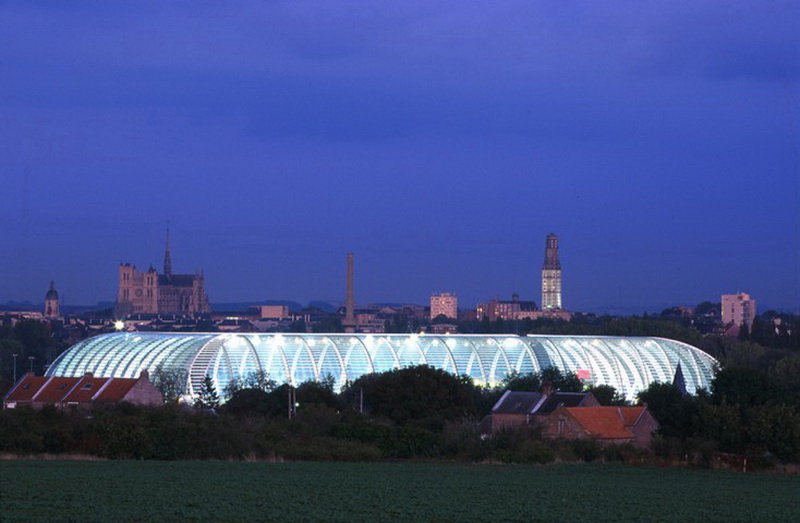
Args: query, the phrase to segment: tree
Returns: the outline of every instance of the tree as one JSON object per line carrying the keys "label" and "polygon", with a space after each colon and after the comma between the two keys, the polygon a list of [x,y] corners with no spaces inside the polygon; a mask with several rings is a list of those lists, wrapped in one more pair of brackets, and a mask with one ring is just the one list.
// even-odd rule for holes
{"label": "tree", "polygon": [[540,371],[539,375],[542,382],[548,381],[552,382],[553,390],[564,392],[581,392],[583,389],[583,383],[577,375],[571,372],[563,373],[556,367],[551,366],[545,368]]}
{"label": "tree", "polygon": [[646,389],[638,394],[639,404],[645,404],[659,423],[661,435],[685,439],[693,435],[693,421],[696,411],[696,400],[689,396],[685,398],[673,384],[653,382]]}
{"label": "tree", "polygon": [[719,303],[714,303],[709,301],[705,301],[698,304],[695,308],[695,316],[703,316],[709,314],[720,314],[721,304]]}
{"label": "tree", "polygon": [[253,388],[269,392],[273,391],[276,387],[276,382],[270,378],[268,373],[263,370],[259,369],[248,374],[243,381],[244,388]]}
{"label": "tree", "polygon": [[150,377],[150,380],[156,389],[161,393],[164,398],[165,403],[177,403],[179,399],[185,392],[188,379],[188,372],[184,369],[170,369],[165,367],[160,363],[153,371]]}
{"label": "tree", "polygon": [[443,314],[440,314],[431,320],[431,324],[450,324],[455,322],[455,320]]}
{"label": "tree", "polygon": [[265,392],[272,392],[276,387],[276,382],[269,378],[269,374],[260,369],[250,373],[245,376],[232,378],[224,388],[223,393],[226,398],[230,398],[238,391],[245,389],[252,389],[261,390]]}
{"label": "tree", "polygon": [[[26,372],[23,361],[25,357],[24,352],[25,349],[21,342],[13,338],[0,339],[0,380],[8,383],[9,388],[15,374],[17,379]],[[15,358],[17,366],[16,373],[14,368]],[[17,355],[16,359],[13,354]]]}
{"label": "tree", "polygon": [[339,333],[344,331],[342,326],[341,319],[333,315],[326,315],[318,322],[312,325],[311,332],[320,333]]}
{"label": "tree", "polygon": [[583,389],[583,382],[579,379],[575,373],[563,373],[556,367],[547,367],[536,373],[531,373],[521,374],[514,372],[507,376],[503,381],[502,387],[509,390],[535,392],[540,390],[546,381],[552,386],[552,391],[571,392],[581,392]]}
{"label": "tree", "polygon": [[591,392],[592,394],[602,406],[624,406],[629,404],[625,398],[617,392],[616,388],[610,385],[598,385],[594,386],[587,387],[587,392]]}
{"label": "tree", "polygon": [[301,406],[313,405],[340,410],[342,406],[340,398],[334,391],[332,377],[331,380],[315,381],[308,381],[303,383],[298,386],[295,393],[296,400]]}
{"label": "tree", "polygon": [[285,385],[272,392],[268,393],[262,390],[249,388],[241,389],[234,392],[222,408],[224,411],[237,416],[276,416],[286,412],[285,393],[283,401],[278,397],[278,393],[288,386]]}
{"label": "tree", "polygon": [[207,373],[200,388],[198,397],[195,401],[195,407],[205,409],[215,409],[219,407],[220,401],[212,379]]}
{"label": "tree", "polygon": [[541,388],[541,381],[538,373],[531,373],[521,374],[515,371],[505,377],[502,383],[502,388],[509,390],[525,392],[538,392]]}
{"label": "tree", "polygon": [[308,331],[307,326],[305,320],[301,319],[296,320],[292,322],[287,329],[287,332],[296,333],[304,333]]}
{"label": "tree", "polygon": [[[12,353],[18,354],[17,364],[18,368],[18,377],[23,373],[28,371],[32,364],[32,368],[36,372],[44,368],[52,362],[60,352],[59,345],[52,336],[50,325],[36,320],[24,319],[16,324],[12,329],[3,329],[0,338],[7,342],[8,350],[3,350],[3,358],[7,351],[9,358]],[[6,365],[3,361],[2,366],[11,369],[13,364]],[[20,343],[22,350],[17,344],[12,342]],[[15,346],[11,348],[8,342]],[[33,360],[29,360],[32,356]]]}
{"label": "tree", "polygon": [[750,330],[748,325],[745,321],[740,327],[738,335],[738,340],[742,341],[746,341],[750,340]]}
{"label": "tree", "polygon": [[353,382],[343,393],[346,404],[352,405],[359,404],[362,392],[365,410],[375,415],[387,418],[401,425],[414,425],[418,427],[439,430],[447,420],[461,420],[475,415],[472,391],[463,380],[443,370],[424,365],[420,365],[379,373],[362,376]]}
{"label": "tree", "polygon": [[785,402],[788,398],[784,390],[764,373],[751,368],[731,366],[722,369],[717,373],[711,385],[713,403],[718,404],[726,403],[733,405],[739,405],[743,410],[753,406],[760,406],[769,402],[779,404]]}

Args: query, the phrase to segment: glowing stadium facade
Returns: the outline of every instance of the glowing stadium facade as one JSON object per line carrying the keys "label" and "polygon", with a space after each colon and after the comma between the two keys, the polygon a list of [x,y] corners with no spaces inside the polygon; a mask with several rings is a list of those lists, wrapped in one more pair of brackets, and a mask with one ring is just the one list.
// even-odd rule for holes
{"label": "glowing stadium facade", "polygon": [[323,334],[157,333],[131,332],[100,335],[80,342],[60,355],[47,371],[46,376],[80,376],[88,372],[99,377],[137,377],[143,368],[153,372],[157,366],[187,375],[187,395],[196,395],[205,376],[210,375],[218,391],[232,381],[262,370],[277,382],[294,384],[333,377],[337,388],[365,374],[413,365],[426,364],[459,375],[468,375],[479,383],[496,384],[513,372],[524,374],[553,366],[564,372],[574,372],[588,384],[612,386],[630,400],[652,382],[671,382],[680,363],[688,392],[709,388],[717,361],[693,346],[664,338],[592,336],[435,335],[397,334]]}

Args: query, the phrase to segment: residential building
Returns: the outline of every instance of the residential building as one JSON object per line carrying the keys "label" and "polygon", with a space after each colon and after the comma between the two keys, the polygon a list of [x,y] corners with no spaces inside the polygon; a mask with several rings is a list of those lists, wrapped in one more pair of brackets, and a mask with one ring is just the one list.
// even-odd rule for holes
{"label": "residential building", "polygon": [[444,292],[439,294],[435,294],[430,297],[430,319],[432,320],[441,315],[453,319],[458,319],[458,300],[456,295],[448,292]]}
{"label": "residential building", "polygon": [[578,407],[560,407],[556,409],[549,415],[541,416],[542,436],[549,438],[580,439],[595,439],[603,444],[619,444],[630,443],[639,448],[645,448],[650,445],[654,433],[660,426],[646,406],[625,407],[605,406]]}
{"label": "residential building", "polygon": [[85,408],[93,405],[126,402],[142,405],[163,405],[163,396],[150,382],[147,370],[143,370],[138,378],[94,377],[90,372],[81,377],[36,376],[32,373],[28,373],[19,380],[6,395],[3,400],[3,409],[12,409],[24,406],[40,408],[46,405],[53,405],[59,408]]}
{"label": "residential building", "polygon": [[508,320],[513,320],[522,319],[529,316],[531,312],[538,311],[537,304],[533,301],[520,301],[519,295],[514,294],[511,301],[505,301],[494,299],[482,304],[478,304],[476,308],[477,318],[481,320],[486,317],[491,321],[496,321],[497,319]]}
{"label": "residential building", "polygon": [[288,305],[260,305],[252,307],[259,311],[261,319],[283,319],[289,317],[289,309]]}
{"label": "residential building", "polygon": [[601,405],[591,393],[552,392],[545,390],[541,392],[528,392],[507,390],[496,403],[493,407],[490,415],[481,422],[480,433],[487,434],[510,428],[529,426],[542,416],[552,413],[557,408],[566,406],[573,407],[592,407]]}
{"label": "residential building", "polygon": [[721,309],[722,323],[725,325],[732,325],[736,327],[740,327],[746,324],[749,330],[752,326],[752,323],[756,316],[756,300],[752,299],[747,293],[738,293],[736,294],[723,294],[721,297]]}

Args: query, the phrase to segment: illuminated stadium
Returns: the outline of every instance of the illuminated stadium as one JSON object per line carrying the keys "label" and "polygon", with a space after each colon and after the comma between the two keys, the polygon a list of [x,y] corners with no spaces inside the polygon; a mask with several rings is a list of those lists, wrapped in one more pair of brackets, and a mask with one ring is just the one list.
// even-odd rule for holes
{"label": "illuminated stadium", "polygon": [[564,372],[574,372],[587,384],[612,386],[630,400],[652,382],[671,382],[680,363],[688,392],[710,387],[717,361],[695,347],[669,339],[644,337],[511,335],[347,334],[301,334],[273,333],[251,334],[129,332],[100,335],[80,342],[60,355],[47,371],[46,376],[80,376],[87,372],[99,377],[138,377],[143,368],[151,372],[157,367],[187,374],[187,395],[196,395],[206,375],[211,377],[218,391],[234,380],[261,370],[278,383],[299,383],[333,377],[337,389],[365,374],[407,366],[425,364],[459,375],[468,375],[480,384],[496,384],[512,373],[525,374],[553,366]]}

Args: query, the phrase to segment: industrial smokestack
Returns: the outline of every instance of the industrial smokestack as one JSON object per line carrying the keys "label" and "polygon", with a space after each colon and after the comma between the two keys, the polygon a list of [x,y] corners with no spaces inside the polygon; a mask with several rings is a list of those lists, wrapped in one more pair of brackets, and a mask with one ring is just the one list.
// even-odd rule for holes
{"label": "industrial smokestack", "polygon": [[355,332],[356,323],[354,315],[354,257],[353,253],[347,253],[347,271],[346,294],[346,309],[345,318],[343,324],[345,331],[351,333]]}

